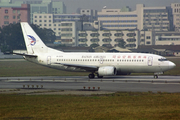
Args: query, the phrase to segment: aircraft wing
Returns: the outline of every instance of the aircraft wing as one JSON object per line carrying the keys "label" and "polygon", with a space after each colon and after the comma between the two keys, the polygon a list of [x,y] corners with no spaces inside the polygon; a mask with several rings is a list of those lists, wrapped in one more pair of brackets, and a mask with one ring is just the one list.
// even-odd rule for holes
{"label": "aircraft wing", "polygon": [[37,55],[30,54],[20,53],[14,53],[13,51],[13,54],[25,56],[32,57],[37,57]]}
{"label": "aircraft wing", "polygon": [[93,71],[96,70],[94,71],[98,70],[98,67],[96,66],[84,65],[74,64],[60,63],[54,63],[56,64],[60,64],[64,66],[73,67],[79,68],[83,69],[87,71]]}

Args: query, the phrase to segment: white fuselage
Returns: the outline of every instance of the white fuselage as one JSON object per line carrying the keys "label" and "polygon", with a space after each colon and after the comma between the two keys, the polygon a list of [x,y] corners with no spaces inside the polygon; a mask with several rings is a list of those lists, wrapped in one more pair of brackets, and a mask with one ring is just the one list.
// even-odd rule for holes
{"label": "white fuselage", "polygon": [[117,72],[126,73],[150,73],[163,72],[173,68],[175,64],[167,60],[161,61],[160,60],[160,59],[164,59],[164,57],[157,55],[152,54],[136,53],[68,53],[56,52],[54,53],[45,53],[40,55],[39,54],[37,58],[30,58],[26,57],[27,60],[31,61],[50,67],[62,70],[71,71],[89,71],[78,67],[69,67],[62,65],[62,63],[67,64],[79,65],[94,66],[100,67],[105,66],[114,66],[117,70]]}

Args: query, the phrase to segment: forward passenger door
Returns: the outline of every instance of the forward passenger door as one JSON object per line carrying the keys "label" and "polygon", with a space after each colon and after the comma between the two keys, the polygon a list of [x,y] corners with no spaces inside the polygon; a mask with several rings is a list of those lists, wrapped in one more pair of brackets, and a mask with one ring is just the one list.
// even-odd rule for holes
{"label": "forward passenger door", "polygon": [[148,58],[148,66],[152,66],[153,64],[153,58],[154,57],[150,56]]}

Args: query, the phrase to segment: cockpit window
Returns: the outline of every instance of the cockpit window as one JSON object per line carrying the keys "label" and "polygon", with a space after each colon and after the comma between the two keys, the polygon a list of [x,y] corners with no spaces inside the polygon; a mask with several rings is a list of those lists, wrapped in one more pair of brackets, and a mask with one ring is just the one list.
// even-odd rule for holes
{"label": "cockpit window", "polygon": [[157,59],[160,61],[169,61],[165,58],[159,58],[161,59]]}

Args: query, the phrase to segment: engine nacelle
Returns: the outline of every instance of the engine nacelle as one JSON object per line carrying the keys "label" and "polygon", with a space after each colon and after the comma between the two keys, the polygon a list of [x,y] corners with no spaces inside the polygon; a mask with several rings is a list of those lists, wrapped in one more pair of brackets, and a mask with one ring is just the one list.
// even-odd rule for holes
{"label": "engine nacelle", "polygon": [[107,76],[116,75],[117,72],[115,67],[111,66],[103,66],[105,67],[100,67],[98,70],[99,77],[100,76]]}

